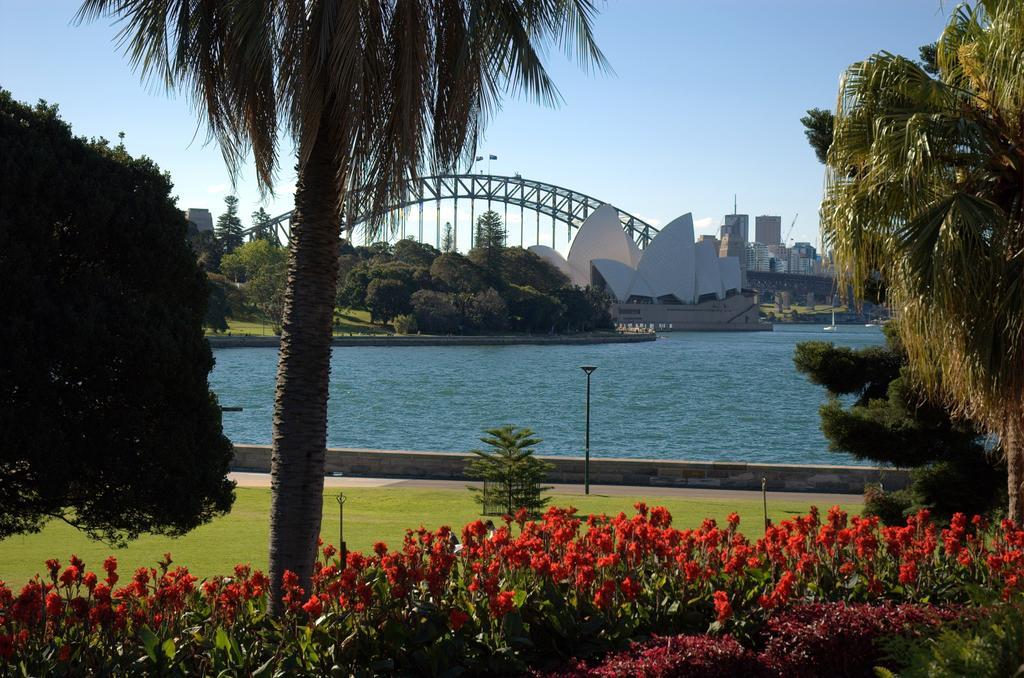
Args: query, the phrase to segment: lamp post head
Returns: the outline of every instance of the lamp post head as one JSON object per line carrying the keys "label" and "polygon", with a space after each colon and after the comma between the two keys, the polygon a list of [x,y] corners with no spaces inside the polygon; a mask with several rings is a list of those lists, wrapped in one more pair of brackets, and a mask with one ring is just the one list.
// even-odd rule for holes
{"label": "lamp post head", "polygon": [[596,366],[584,365],[586,366],[581,366],[581,369],[588,375],[589,375],[598,368]]}

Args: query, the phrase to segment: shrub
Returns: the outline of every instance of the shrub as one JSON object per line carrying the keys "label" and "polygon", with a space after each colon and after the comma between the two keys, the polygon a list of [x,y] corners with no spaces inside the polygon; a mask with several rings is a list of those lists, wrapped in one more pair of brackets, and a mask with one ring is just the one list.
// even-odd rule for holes
{"label": "shrub", "polygon": [[884,525],[897,525],[905,522],[906,516],[911,509],[913,498],[909,490],[902,490],[886,492],[877,485],[873,485],[865,487],[863,514],[869,516],[877,516]]}
{"label": "shrub", "polygon": [[408,335],[417,333],[417,325],[415,317],[407,314],[395,316],[392,322],[395,332],[402,335]]}
{"label": "shrub", "polygon": [[[964,676],[975,678],[1000,678],[1004,676],[1020,675],[1024,662],[1024,610],[1019,606],[1004,606],[988,615],[979,615],[961,628],[946,629],[936,637],[908,639],[901,637],[892,638],[885,643],[899,670],[899,675],[908,678],[953,678]],[[893,676],[892,672],[879,672],[884,676]]]}
{"label": "shrub", "polygon": [[928,634],[934,635],[942,624],[957,620],[965,612],[957,608],[938,608],[929,606],[884,604],[875,606],[863,604],[829,603],[798,606],[772,616],[767,622],[763,633],[766,641],[758,660],[768,674],[793,678],[827,675],[836,678],[870,675],[874,667],[882,663],[886,653],[879,641],[897,636],[919,638]]}

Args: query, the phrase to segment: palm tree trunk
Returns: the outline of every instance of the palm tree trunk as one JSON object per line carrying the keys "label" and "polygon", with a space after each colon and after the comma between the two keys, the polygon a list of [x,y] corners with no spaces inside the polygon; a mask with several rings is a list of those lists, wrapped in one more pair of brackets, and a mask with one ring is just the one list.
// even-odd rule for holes
{"label": "palm tree trunk", "polygon": [[1018,422],[1009,425],[1001,442],[1007,459],[1008,481],[1008,517],[1014,521],[1018,526],[1024,525],[1024,425]]}
{"label": "palm tree trunk", "polygon": [[281,334],[273,426],[269,570],[271,585],[270,609],[274,615],[281,613],[282,577],[286,570],[296,573],[307,595],[321,527],[333,308],[337,275],[340,228],[335,150],[325,134],[319,135],[299,177],[292,220],[289,265]]}

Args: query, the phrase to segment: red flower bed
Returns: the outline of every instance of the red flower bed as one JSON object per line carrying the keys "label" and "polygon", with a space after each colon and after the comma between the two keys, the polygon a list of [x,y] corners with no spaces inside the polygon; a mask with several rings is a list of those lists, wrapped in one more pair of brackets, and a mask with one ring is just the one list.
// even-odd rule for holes
{"label": "red flower bed", "polygon": [[67,567],[48,561],[48,577],[31,580],[16,594],[0,583],[0,660],[23,659],[31,673],[46,673],[65,659],[87,667],[143,661],[190,671],[255,670],[269,662],[302,673],[378,663],[381,670],[437,672],[456,666],[510,672],[555,657],[585,657],[624,645],[631,638],[650,633],[728,632],[748,643],[779,609],[814,601],[967,603],[977,591],[990,591],[993,598],[1019,599],[1024,585],[1024,531],[1007,521],[993,526],[958,515],[942,530],[923,511],[901,527],[881,527],[874,518],[852,517],[833,507],[823,521],[817,511],[770,528],[755,542],[740,534],[735,514],[721,528],[711,519],[695,530],[674,530],[668,510],[637,505],[636,515],[576,517],[574,509],[550,509],[541,520],[510,519],[491,536],[479,521],[466,525],[458,553],[451,543],[449,529],[409,531],[399,551],[377,543],[372,554],[350,553],[343,564],[332,547],[326,547],[308,591],[290,573],[285,580],[287,616],[279,622],[265,616],[266,576],[240,565],[231,576],[199,582],[183,568],[172,568],[168,555],[158,569],[141,568],[122,586],[113,558],[104,563],[102,580],[75,557]]}

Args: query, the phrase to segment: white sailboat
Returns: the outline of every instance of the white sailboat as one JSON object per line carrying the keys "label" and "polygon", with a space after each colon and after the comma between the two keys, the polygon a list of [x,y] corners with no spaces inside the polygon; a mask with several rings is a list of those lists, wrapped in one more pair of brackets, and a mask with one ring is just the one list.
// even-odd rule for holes
{"label": "white sailboat", "polygon": [[832,310],[831,321],[830,325],[823,328],[824,331],[829,332],[835,332],[837,328],[835,321],[835,312],[833,308]]}

